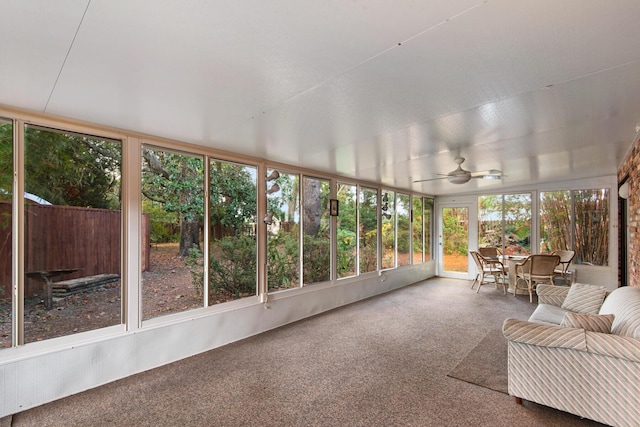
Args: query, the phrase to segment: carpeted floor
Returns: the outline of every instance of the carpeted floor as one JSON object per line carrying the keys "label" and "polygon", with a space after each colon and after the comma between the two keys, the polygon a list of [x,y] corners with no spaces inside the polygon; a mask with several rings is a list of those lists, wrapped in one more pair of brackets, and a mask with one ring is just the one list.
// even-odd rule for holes
{"label": "carpeted floor", "polygon": [[529,402],[517,406],[512,397],[447,375],[478,350],[491,345],[489,338],[499,332],[505,317],[527,319],[535,305],[528,302],[528,297],[513,297],[491,287],[483,287],[478,295],[471,289],[469,281],[436,278],[341,308],[159,368],[5,418],[0,425],[29,426],[435,426],[595,426],[599,424]]}
{"label": "carpeted floor", "polygon": [[452,371],[447,376],[507,394],[508,392],[507,360],[508,354],[507,342],[500,330],[491,330]]}

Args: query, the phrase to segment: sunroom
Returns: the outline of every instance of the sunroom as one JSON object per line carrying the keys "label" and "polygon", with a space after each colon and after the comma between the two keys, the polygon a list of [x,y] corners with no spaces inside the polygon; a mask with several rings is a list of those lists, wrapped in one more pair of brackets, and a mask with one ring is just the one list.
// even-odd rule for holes
{"label": "sunroom", "polygon": [[[0,377],[3,382],[0,417],[14,413],[435,276],[472,280],[476,273],[467,252],[488,244],[525,255],[570,248],[579,254],[571,267],[574,279],[607,286],[638,285],[635,190],[640,110],[640,31],[635,22],[640,6],[628,1],[612,9],[607,2],[501,2],[299,3],[97,2],[46,3],[31,1],[0,4],[6,24],[0,27],[4,58],[0,70],[0,251]],[[447,179],[457,164],[472,176],[462,183]]]}

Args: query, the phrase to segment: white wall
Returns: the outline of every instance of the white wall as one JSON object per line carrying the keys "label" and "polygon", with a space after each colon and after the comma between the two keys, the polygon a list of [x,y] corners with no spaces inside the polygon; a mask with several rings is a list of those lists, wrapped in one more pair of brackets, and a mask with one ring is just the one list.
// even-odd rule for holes
{"label": "white wall", "polygon": [[384,271],[381,276],[371,274],[355,279],[347,279],[334,284],[318,284],[270,295],[267,303],[260,303],[256,297],[158,319],[134,331],[125,332],[123,325],[3,350],[0,365],[0,417],[8,415],[169,363],[351,303],[435,276],[435,263],[431,261],[423,264]]}

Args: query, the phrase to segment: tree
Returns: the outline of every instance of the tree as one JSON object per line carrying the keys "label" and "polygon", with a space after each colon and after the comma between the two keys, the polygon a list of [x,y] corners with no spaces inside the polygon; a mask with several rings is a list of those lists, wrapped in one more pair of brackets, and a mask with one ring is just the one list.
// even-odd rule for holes
{"label": "tree", "polygon": [[25,127],[25,191],[44,199],[55,205],[88,207],[108,209],[120,207],[120,182],[121,146],[120,142],[94,138],[90,136],[66,133],[33,127]]}
{"label": "tree", "polygon": [[257,205],[257,194],[255,178],[255,169],[247,166],[218,161],[213,161],[210,168],[210,217],[213,230],[212,237],[217,239],[229,234],[238,235],[238,233],[244,231],[249,224],[255,222]]}
{"label": "tree", "polygon": [[12,146],[13,136],[13,127],[11,123],[6,123],[0,122],[0,171],[2,171],[0,174],[0,200],[11,200],[12,189],[13,165],[13,150]]}
{"label": "tree", "polygon": [[204,212],[204,167],[203,158],[153,149],[145,147],[142,151],[143,167],[142,193],[145,198],[161,203],[165,211],[178,213],[180,220],[180,238],[179,255],[185,257],[189,256],[189,251],[193,248],[200,250],[200,230]]}

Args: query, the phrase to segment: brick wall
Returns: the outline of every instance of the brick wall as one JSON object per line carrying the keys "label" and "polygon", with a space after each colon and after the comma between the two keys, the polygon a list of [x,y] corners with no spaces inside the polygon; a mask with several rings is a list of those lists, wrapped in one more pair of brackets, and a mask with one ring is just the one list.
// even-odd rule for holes
{"label": "brick wall", "polygon": [[[622,182],[625,178],[629,186],[629,196],[627,200],[628,206],[629,239],[628,252],[628,284],[632,286],[640,287],[640,140],[634,144],[623,162],[618,169],[618,182]],[[624,233],[623,226],[621,223],[620,231]]]}

